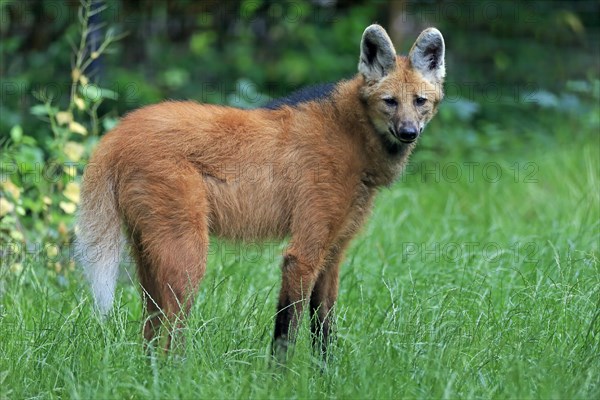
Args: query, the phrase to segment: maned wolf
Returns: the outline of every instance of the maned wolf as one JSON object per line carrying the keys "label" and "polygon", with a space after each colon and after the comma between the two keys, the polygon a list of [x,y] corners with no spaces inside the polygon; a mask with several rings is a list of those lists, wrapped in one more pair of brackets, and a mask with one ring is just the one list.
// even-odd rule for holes
{"label": "maned wolf", "polygon": [[78,223],[78,252],[100,313],[105,314],[111,309],[123,243],[129,242],[137,267],[147,319],[144,326],[144,337],[151,341],[162,323],[170,324],[187,314],[205,271],[210,235],[244,241],[290,237],[283,259],[282,280],[272,348],[280,355],[295,338],[303,309],[310,309],[314,347],[324,354],[332,327],[331,311],[338,294],[339,265],[348,243],[363,224],[379,188],[393,183],[441,100],[445,69],[443,36],[433,27],[421,32],[408,56],[398,56],[388,35],[380,25],[370,25],[361,37],[358,75],[314,91],[304,91],[259,109],[247,110],[188,102],[166,102],[134,111],[101,140],[84,175]]}

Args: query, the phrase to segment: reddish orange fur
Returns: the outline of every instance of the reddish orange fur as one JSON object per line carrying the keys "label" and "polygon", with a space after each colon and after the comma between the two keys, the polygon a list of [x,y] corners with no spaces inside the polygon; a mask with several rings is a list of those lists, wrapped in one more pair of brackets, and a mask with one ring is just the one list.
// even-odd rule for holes
{"label": "reddish orange fur", "polygon": [[328,315],[336,300],[338,289],[338,270],[345,248],[364,222],[379,187],[392,184],[415,144],[403,145],[395,156],[387,151],[374,125],[372,114],[384,92],[400,93],[400,104],[411,104],[413,97],[424,90],[430,94],[431,105],[422,116],[409,107],[399,111],[396,118],[430,120],[442,96],[441,89],[412,68],[407,57],[397,57],[395,69],[378,85],[368,82],[360,73],[350,80],[340,82],[331,99],[272,110],[263,109],[247,110],[188,102],[167,102],[142,108],[127,115],[120,124],[102,139],[90,162],[82,192],[82,222],[102,220],[109,196],[125,228],[137,264],[146,310],[151,315],[144,327],[144,337],[151,341],[160,322],[159,310],[170,320],[188,311],[205,270],[209,235],[247,241],[290,237],[290,244],[285,253],[279,311],[291,306],[295,312],[283,319],[280,331],[275,339],[292,337],[305,301],[310,299],[310,307],[322,325],[314,330],[329,329]]}

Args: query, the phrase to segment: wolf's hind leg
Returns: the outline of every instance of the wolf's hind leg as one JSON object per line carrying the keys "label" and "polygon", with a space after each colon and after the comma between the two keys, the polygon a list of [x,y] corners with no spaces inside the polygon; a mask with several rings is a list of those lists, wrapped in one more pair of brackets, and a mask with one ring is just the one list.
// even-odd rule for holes
{"label": "wolf's hind leg", "polygon": [[196,295],[199,283],[204,275],[209,241],[208,230],[208,206],[204,183],[199,173],[192,168],[186,169],[180,167],[171,171],[162,171],[156,174],[147,173],[132,181],[130,192],[123,197],[128,201],[124,208],[129,211],[125,217],[131,233],[142,291],[142,297],[147,315],[144,328],[144,336],[146,340],[153,340],[159,325],[166,325],[169,331],[169,337],[165,348],[169,348],[174,333],[189,312]]}

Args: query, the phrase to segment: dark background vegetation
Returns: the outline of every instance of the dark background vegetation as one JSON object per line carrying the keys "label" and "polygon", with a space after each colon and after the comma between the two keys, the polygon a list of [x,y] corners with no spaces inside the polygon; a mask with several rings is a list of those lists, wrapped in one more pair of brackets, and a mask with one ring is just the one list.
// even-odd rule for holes
{"label": "dark background vegetation", "polygon": [[[1,0],[0,4],[1,26],[1,80],[0,129],[2,152],[4,213],[0,226],[1,243],[58,241],[67,244],[72,239],[73,213],[82,168],[99,136],[115,125],[122,114],[138,107],[168,99],[186,99],[251,108],[306,85],[351,77],[356,72],[361,34],[365,27],[376,21],[388,29],[399,53],[407,53],[420,30],[436,25],[444,33],[447,49],[446,99],[421,144],[417,160],[434,160],[459,148],[472,159],[486,159],[487,155],[553,143],[561,136],[564,141],[598,128],[600,8],[599,1],[412,1],[258,0],[238,1],[112,0],[92,2],[92,8],[100,11],[90,19],[91,30],[83,49],[88,56],[98,48],[107,33],[121,37],[85,70],[86,81],[73,79],[74,62],[81,35],[78,1],[33,0],[25,1]],[[100,102],[82,95],[88,82],[102,89]],[[73,133],[81,128],[56,118],[63,109],[90,134]],[[75,107],[70,91],[74,81],[86,106]],[[75,173],[66,174],[63,165],[74,165]]]}
{"label": "dark background vegetation", "polygon": [[[103,57],[87,73],[94,80],[119,94],[118,101],[105,104],[102,111],[119,115],[133,108],[167,99],[194,99],[199,101],[252,107],[307,84],[333,81],[352,76],[356,71],[359,37],[368,24],[378,22],[388,29],[399,53],[406,53],[422,28],[437,26],[446,38],[448,71],[447,88],[449,102],[471,101],[473,109],[466,107],[459,114],[473,114],[473,122],[489,121],[502,125],[510,124],[515,117],[529,117],[541,108],[578,108],[582,86],[597,80],[599,63],[600,3],[596,1],[424,1],[337,1],[333,0],[247,1],[125,1],[107,0],[108,9],[97,16],[97,22],[105,23],[91,40],[91,46],[109,28],[128,34],[112,48],[113,53]],[[65,88],[69,88],[72,50],[68,42],[77,40],[79,1],[2,1],[2,58],[0,69],[3,84],[1,129],[4,134],[15,124],[22,124],[26,132],[43,137],[39,122],[30,116],[29,108],[38,102],[30,95],[35,89],[50,85],[58,91],[58,101],[67,101]],[[571,81],[581,81],[574,88]]]}

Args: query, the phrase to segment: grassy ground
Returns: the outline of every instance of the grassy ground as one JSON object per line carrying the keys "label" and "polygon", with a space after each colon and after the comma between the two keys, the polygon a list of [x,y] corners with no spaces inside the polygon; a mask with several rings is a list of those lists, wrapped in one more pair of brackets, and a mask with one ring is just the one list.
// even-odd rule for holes
{"label": "grassy ground", "polygon": [[421,152],[399,183],[381,193],[369,224],[353,244],[343,265],[338,310],[338,339],[331,362],[323,371],[310,354],[306,327],[287,366],[271,367],[268,356],[279,280],[280,244],[254,247],[214,246],[205,280],[188,326],[186,351],[147,357],[140,338],[141,316],[137,288],[124,281],[114,314],[105,325],[92,318],[90,298],[78,275],[58,286],[44,278],[33,260],[20,274],[2,272],[0,292],[0,398],[60,397],[79,398],[300,398],[317,397],[340,398],[599,398],[600,392],[600,267],[598,262],[600,207],[600,159],[597,133],[578,133],[578,140],[540,140],[534,146],[474,156],[452,151],[433,163],[427,149],[441,132],[429,131]]}

